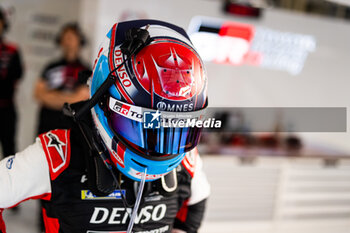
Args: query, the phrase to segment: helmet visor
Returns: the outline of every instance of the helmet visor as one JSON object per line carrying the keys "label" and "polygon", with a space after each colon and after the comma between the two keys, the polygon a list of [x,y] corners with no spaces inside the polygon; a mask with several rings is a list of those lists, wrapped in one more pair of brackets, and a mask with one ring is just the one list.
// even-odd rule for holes
{"label": "helmet visor", "polygon": [[108,121],[109,125],[116,137],[132,149],[135,149],[144,155],[161,156],[171,155],[184,153],[190,151],[198,144],[202,128],[196,126],[193,120],[204,118],[204,110],[193,112],[171,112],[157,111],[153,109],[149,109],[127,104],[109,96],[108,111]]}

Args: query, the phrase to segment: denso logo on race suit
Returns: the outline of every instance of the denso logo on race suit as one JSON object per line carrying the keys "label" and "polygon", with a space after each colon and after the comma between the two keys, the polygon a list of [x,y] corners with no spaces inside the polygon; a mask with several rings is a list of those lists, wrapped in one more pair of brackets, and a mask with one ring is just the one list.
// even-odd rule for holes
{"label": "denso logo on race suit", "polygon": [[[101,207],[95,207],[90,222],[92,224],[101,224],[105,223],[112,224],[126,224],[129,217],[128,211],[130,214],[133,210],[130,208],[124,209],[126,208],[114,208],[111,210],[107,208]],[[151,205],[143,207],[139,212],[135,220],[135,224],[143,223],[151,221],[157,222],[164,218],[167,210],[166,204],[158,204],[160,205],[153,206]]]}

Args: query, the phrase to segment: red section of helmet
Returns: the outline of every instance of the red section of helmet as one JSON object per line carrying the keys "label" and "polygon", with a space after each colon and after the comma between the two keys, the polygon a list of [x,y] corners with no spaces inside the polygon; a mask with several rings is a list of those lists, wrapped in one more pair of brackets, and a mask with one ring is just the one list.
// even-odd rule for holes
{"label": "red section of helmet", "polygon": [[201,91],[205,82],[204,79],[202,64],[196,52],[188,46],[183,43],[166,39],[162,39],[154,42],[143,49],[139,52],[133,62],[137,79],[143,88],[150,93],[154,92],[160,96],[168,99],[177,100],[184,100],[190,98]]}

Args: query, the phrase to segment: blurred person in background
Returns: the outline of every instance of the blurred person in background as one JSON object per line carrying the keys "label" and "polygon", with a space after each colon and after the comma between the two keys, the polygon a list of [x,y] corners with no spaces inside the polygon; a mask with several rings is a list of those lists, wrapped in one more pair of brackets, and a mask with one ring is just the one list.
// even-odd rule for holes
{"label": "blurred person in background", "polygon": [[54,129],[63,129],[68,127],[67,123],[63,119],[61,110],[65,102],[70,103],[78,102],[89,98],[89,92],[87,87],[83,82],[79,82],[78,75],[80,71],[88,70],[89,68],[83,64],[79,56],[82,46],[84,46],[85,42],[84,36],[76,23],[68,23],[62,27],[62,28],[55,41],[62,51],[62,58],[51,62],[44,69],[41,76],[37,81],[35,85],[34,96],[41,106],[38,124],[38,134]]}
{"label": "blurred person in background", "polygon": [[4,10],[0,8],[0,138],[3,154],[5,157],[14,154],[16,150],[16,145],[15,138],[17,117],[16,110],[14,102],[14,96],[15,92],[18,82],[21,77],[23,72],[20,53],[15,45],[9,43],[4,41],[4,35],[8,29],[9,25]]}
{"label": "blurred person in background", "polygon": [[[84,65],[79,57],[81,49],[85,44],[85,39],[79,27],[76,23],[68,23],[62,27],[56,39],[55,43],[59,46],[62,51],[62,56],[60,59],[50,62],[44,69],[41,76],[35,84],[34,96],[41,106],[39,117],[37,135],[54,129],[64,129],[69,127],[69,122],[66,121],[62,113],[62,108],[65,102],[72,103],[81,101],[89,98],[89,92],[87,87],[84,83],[79,81],[78,76],[79,72],[90,69],[85,65]],[[40,230],[44,232],[44,224],[42,216],[40,212],[39,223]]]}

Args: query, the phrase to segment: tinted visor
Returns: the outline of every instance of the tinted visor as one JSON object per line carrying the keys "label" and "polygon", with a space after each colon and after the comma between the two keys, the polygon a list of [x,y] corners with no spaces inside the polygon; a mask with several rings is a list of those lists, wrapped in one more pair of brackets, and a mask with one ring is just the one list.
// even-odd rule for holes
{"label": "tinted visor", "polygon": [[110,96],[108,105],[109,109],[108,123],[118,139],[120,140],[129,147],[136,150],[144,155],[161,156],[179,154],[187,152],[193,149],[198,143],[202,129],[192,125],[186,125],[189,119],[200,118],[204,117],[204,110],[193,112],[180,112],[182,113],[157,111],[153,109],[149,109],[135,106],[124,103]]}

